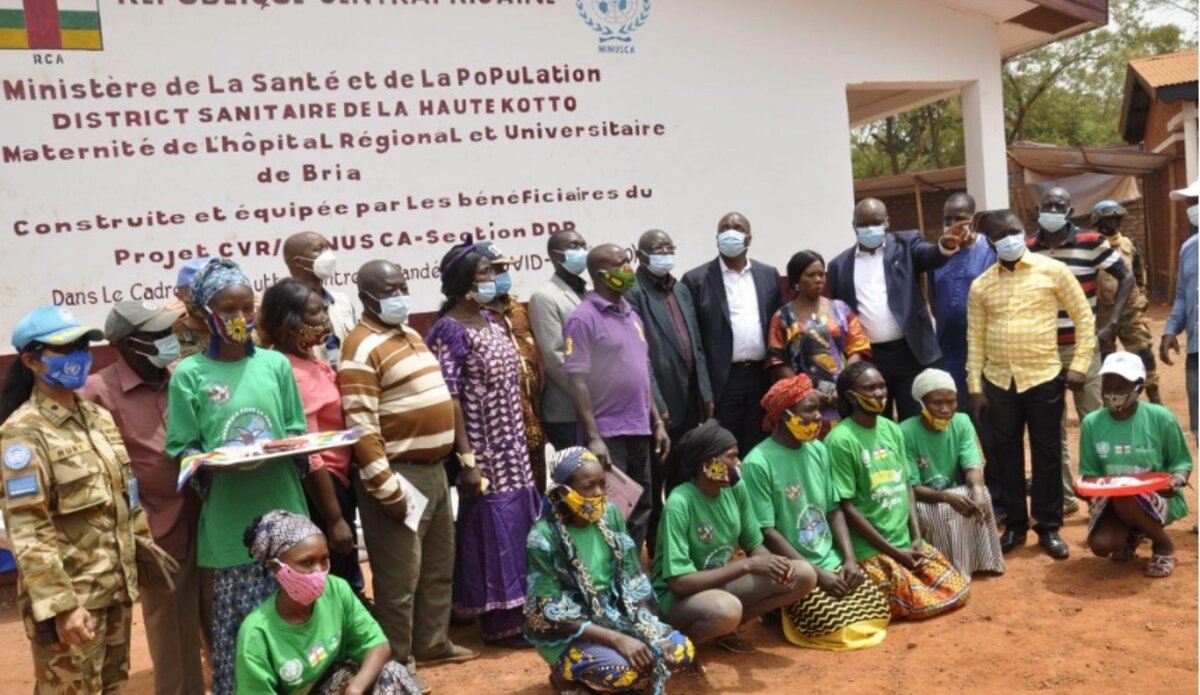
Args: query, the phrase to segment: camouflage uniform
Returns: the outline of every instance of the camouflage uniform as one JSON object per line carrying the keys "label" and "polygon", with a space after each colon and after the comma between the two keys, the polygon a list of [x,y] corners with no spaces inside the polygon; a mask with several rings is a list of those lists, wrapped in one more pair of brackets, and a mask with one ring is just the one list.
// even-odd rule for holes
{"label": "camouflage uniform", "polygon": [[[18,569],[18,607],[32,645],[37,693],[93,695],[120,692],[128,678],[131,607],[137,596],[136,540],[151,541],[147,518],[138,501],[130,460],[113,419],[105,409],[78,398],[76,412],[63,407],[35,388],[32,396],[0,428],[0,473],[3,479],[4,515]],[[53,617],[80,607],[90,610],[94,625],[95,639],[83,645],[44,644],[38,634],[53,626]]]}
{"label": "camouflage uniform", "polygon": [[[1132,268],[1135,284],[1118,324],[1118,330],[1112,339],[1100,344],[1100,352],[1105,356],[1116,351],[1116,342],[1118,337],[1126,351],[1137,354],[1142,358],[1147,370],[1147,386],[1157,388],[1158,376],[1152,350],[1154,338],[1145,316],[1148,305],[1146,269],[1139,250],[1130,238],[1118,234],[1105,238],[1120,253],[1127,267]],[[1102,326],[1110,320],[1119,282],[1105,272],[1098,276],[1097,294],[1098,316],[1097,325]]]}

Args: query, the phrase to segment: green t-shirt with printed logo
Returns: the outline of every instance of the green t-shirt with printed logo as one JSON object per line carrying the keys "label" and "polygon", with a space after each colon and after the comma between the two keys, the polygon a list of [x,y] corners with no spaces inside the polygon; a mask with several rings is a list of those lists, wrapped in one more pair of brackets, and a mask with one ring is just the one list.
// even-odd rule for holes
{"label": "green t-shirt with printed logo", "polygon": [[817,567],[831,571],[841,566],[842,559],[836,549],[827,514],[839,506],[839,500],[834,489],[828,453],[824,445],[818,441],[803,444],[797,449],[788,448],[769,437],[754,448],[743,461],[743,475],[757,520],[761,528],[773,528],[783,536],[800,555]]}
{"label": "green t-shirt with printed logo", "polygon": [[[1092,477],[1153,472],[1179,472],[1193,470],[1193,462],[1181,426],[1173,413],[1163,406],[1140,401],[1132,416],[1124,420],[1114,419],[1107,409],[1096,410],[1084,417],[1080,433],[1080,475],[1086,477]],[[1187,515],[1188,507],[1184,493],[1180,493],[1168,498],[1167,524]]]}
{"label": "green t-shirt with printed logo", "polygon": [[910,484],[923,486],[938,490],[944,490],[956,486],[959,469],[977,468],[983,465],[975,435],[975,430],[968,416],[963,413],[955,413],[948,427],[943,432],[934,432],[925,427],[920,415],[910,417],[899,425],[904,435],[910,473]]}
{"label": "green t-shirt with printed logo", "polygon": [[668,615],[673,597],[666,580],[695,572],[723,567],[730,561],[739,546],[747,554],[763,544],[760,526],[751,506],[745,481],[724,489],[716,496],[710,498],[689,481],[672,491],[664,506],[659,526],[652,572],[654,588],[663,614]]}
{"label": "green t-shirt with printed logo", "polygon": [[[907,549],[911,544],[909,525],[909,471],[903,434],[897,424],[880,416],[874,428],[864,428],[849,418],[843,419],[826,438],[825,443],[830,455],[835,489],[840,499],[852,502],[858,510],[889,544],[896,548]],[[857,560],[861,561],[883,552],[851,528],[850,533]]]}

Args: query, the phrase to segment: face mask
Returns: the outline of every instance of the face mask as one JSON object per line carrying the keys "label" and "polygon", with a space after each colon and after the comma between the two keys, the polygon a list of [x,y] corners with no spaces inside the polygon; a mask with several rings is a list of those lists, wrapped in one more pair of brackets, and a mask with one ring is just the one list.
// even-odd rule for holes
{"label": "face mask", "polygon": [[875,249],[881,246],[884,242],[886,234],[886,227],[882,225],[876,225],[872,226],[856,227],[856,232],[858,243],[865,248],[870,249]]}
{"label": "face mask", "polygon": [[1199,204],[1188,207],[1186,212],[1190,223],[1193,227],[1200,225],[1200,204]]}
{"label": "face mask", "polygon": [[951,423],[951,419],[943,419],[934,417],[928,408],[923,408],[921,415],[924,421],[930,425],[935,431],[941,432],[946,430]]}
{"label": "face mask", "polygon": [[[160,368],[164,368],[180,358],[181,352],[181,346],[178,339],[175,335],[169,335],[152,342],[156,349],[156,354],[151,354],[135,350],[136,354],[146,357],[149,362],[156,367]],[[136,342],[143,342],[139,340]]]}
{"label": "face mask", "polygon": [[326,585],[328,571],[318,571],[310,573],[297,572],[285,563],[280,562],[280,566],[275,575],[278,582],[285,593],[294,601],[304,606],[308,606],[314,603],[322,594]]}
{"label": "face mask", "polygon": [[87,351],[81,349],[65,355],[54,355],[42,353],[41,360],[48,370],[45,374],[40,375],[41,379],[48,384],[72,390],[80,389],[85,383],[92,363],[92,355]]}
{"label": "face mask", "polygon": [[335,275],[336,267],[336,258],[332,250],[326,249],[311,261],[311,268],[314,275],[319,279],[323,281],[329,280]]}
{"label": "face mask", "polygon": [[1140,386],[1135,388],[1132,392],[1119,394],[1109,393],[1102,394],[1103,403],[1110,413],[1115,415],[1120,413],[1127,408],[1132,399],[1136,399],[1141,389]]}
{"label": "face mask", "polygon": [[239,314],[231,317],[225,317],[211,312],[209,319],[209,324],[215,334],[228,344],[241,345],[250,341],[255,325],[253,321],[246,321],[243,315]]}
{"label": "face mask", "polygon": [[815,420],[809,423],[804,423],[801,417],[792,414],[785,422],[785,425],[790,434],[796,439],[801,442],[807,443],[815,440],[820,429],[821,424],[821,420]]}
{"label": "face mask", "polygon": [[1068,222],[1066,213],[1040,212],[1038,219],[1039,226],[1043,229],[1050,232],[1056,232],[1063,228]]}
{"label": "face mask", "polygon": [[309,349],[318,345],[324,345],[328,337],[332,331],[332,326],[328,319],[321,324],[315,326],[306,323],[302,324],[297,330],[296,338],[297,346],[303,349]]}
{"label": "face mask", "polygon": [[728,258],[740,256],[746,249],[746,236],[743,232],[733,229],[728,229],[718,234],[718,247],[720,254]]}
{"label": "face mask", "polygon": [[1000,259],[1005,261],[1014,262],[1020,258],[1025,252],[1026,246],[1024,233],[1016,233],[1005,237],[993,244]]}
{"label": "face mask", "polygon": [[484,305],[488,304],[494,300],[497,294],[497,283],[493,281],[478,284],[475,291],[469,293],[469,296],[480,305]]}
{"label": "face mask", "polygon": [[614,291],[622,294],[632,289],[636,283],[636,275],[632,269],[628,267],[624,267],[603,271],[601,275],[602,280],[606,287]]}
{"label": "face mask", "polygon": [[368,294],[380,304],[379,319],[387,325],[396,326],[406,323],[411,307],[411,301],[408,295],[400,294],[395,296],[380,299]]}
{"label": "face mask", "polygon": [[676,265],[676,260],[674,254],[657,254],[648,256],[647,268],[650,273],[658,277],[662,277],[671,272]]}
{"label": "face mask", "polygon": [[716,482],[728,482],[730,478],[730,468],[725,462],[714,459],[703,465],[702,473],[706,479]]}
{"label": "face mask", "polygon": [[495,277],[496,292],[497,296],[507,296],[511,290],[513,283],[512,275],[508,272],[497,274]]}
{"label": "face mask", "polygon": [[884,410],[884,403],[878,398],[871,396],[865,396],[854,391],[851,391],[850,394],[858,403],[863,410],[870,414],[881,414]]}
{"label": "face mask", "polygon": [[584,249],[568,249],[561,252],[563,256],[563,267],[569,272],[576,275],[582,274],[586,270],[588,250]]}
{"label": "face mask", "polygon": [[607,504],[607,495],[600,495],[592,497],[587,497],[573,489],[567,487],[567,492],[563,498],[563,503],[574,515],[590,523],[596,523],[603,518]]}

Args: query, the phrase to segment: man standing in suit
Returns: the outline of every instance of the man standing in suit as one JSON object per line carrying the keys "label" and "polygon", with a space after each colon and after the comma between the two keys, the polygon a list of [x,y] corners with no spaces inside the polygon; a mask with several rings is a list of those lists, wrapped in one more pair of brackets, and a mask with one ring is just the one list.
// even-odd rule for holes
{"label": "man standing in suit", "polygon": [[587,284],[582,275],[586,269],[588,249],[585,239],[575,230],[566,230],[550,235],[547,244],[548,255],[554,268],[554,275],[529,298],[529,318],[546,377],[542,394],[541,417],[546,437],[557,451],[577,444],[577,420],[566,373],[563,369],[564,353],[563,328],[568,318],[581,303],[587,290]]}
{"label": "man standing in suit", "polygon": [[959,223],[947,230],[935,245],[925,241],[918,231],[888,233],[889,220],[886,205],[877,199],[867,198],[855,205],[853,223],[857,244],[838,255],[828,266],[827,278],[832,297],[848,304],[857,314],[871,345],[874,362],[885,379],[889,395],[888,410],[895,404],[898,422],[920,413],[922,407],[911,395],[912,382],[921,371],[938,363],[942,355],[927,306],[920,288],[920,274],[943,267],[958,250],[966,223]]}
{"label": "man standing in suit", "polygon": [[[675,246],[670,236],[663,230],[649,230],[639,238],[637,254],[639,265],[636,284],[625,297],[643,321],[653,377],[653,393],[659,412],[673,447],[681,436],[712,416],[714,405],[707,367],[691,293],[670,274],[675,266]],[[667,492],[681,482],[674,471],[667,471],[661,466],[652,466],[651,513],[647,541],[647,549],[653,554],[658,524],[662,509],[664,484]]]}
{"label": "man standing in suit", "polygon": [[691,270],[684,276],[683,282],[693,297],[715,405],[715,417],[738,439],[740,455],[744,456],[766,436],[762,429],[764,414],[760,402],[770,385],[764,364],[770,318],[783,301],[777,269],[766,264],[750,262],[747,252],[752,240],[750,222],[742,215],[732,211],[720,219],[717,232],[718,258]]}

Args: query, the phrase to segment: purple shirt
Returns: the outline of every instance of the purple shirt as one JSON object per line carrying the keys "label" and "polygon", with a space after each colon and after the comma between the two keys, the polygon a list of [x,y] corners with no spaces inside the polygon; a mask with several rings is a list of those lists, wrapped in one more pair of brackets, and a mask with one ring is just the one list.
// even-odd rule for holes
{"label": "purple shirt", "polygon": [[623,297],[618,304],[611,304],[594,292],[589,292],[564,325],[564,370],[569,374],[586,374],[596,422],[601,437],[628,436],[645,436],[650,434],[650,377],[647,345],[641,320]]}

